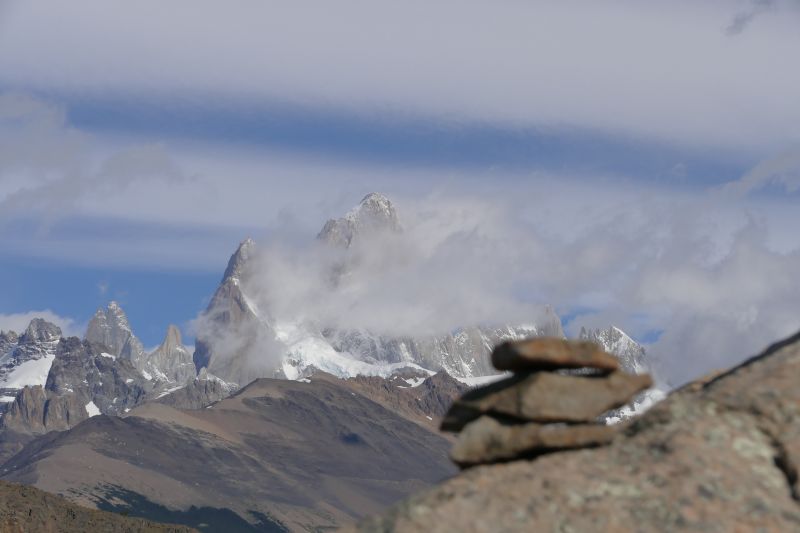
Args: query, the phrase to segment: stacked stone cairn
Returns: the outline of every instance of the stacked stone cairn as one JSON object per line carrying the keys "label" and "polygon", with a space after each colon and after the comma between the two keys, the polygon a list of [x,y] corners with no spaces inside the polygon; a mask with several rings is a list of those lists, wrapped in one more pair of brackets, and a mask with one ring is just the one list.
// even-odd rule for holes
{"label": "stacked stone cairn", "polygon": [[610,443],[619,428],[605,424],[602,414],[629,403],[638,393],[652,386],[652,378],[647,374],[635,375],[620,370],[618,359],[594,343],[553,338],[536,338],[528,340],[502,343],[492,353],[492,364],[497,370],[514,372],[511,377],[467,392],[451,406],[441,424],[441,430],[460,433],[450,455],[453,461],[461,467],[535,457],[542,454],[561,450],[599,446]]}

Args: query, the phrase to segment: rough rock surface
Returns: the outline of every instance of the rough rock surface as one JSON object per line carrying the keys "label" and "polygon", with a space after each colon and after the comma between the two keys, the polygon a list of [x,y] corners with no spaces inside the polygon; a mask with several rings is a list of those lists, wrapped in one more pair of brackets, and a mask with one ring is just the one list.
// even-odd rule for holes
{"label": "rough rock surface", "polygon": [[504,424],[488,416],[483,416],[468,424],[461,432],[451,452],[451,458],[460,466],[497,462],[524,456],[535,456],[547,451],[589,447],[605,444],[611,441],[618,428],[602,424],[548,424],[544,425],[535,423],[515,424]]}
{"label": "rough rock surface", "polygon": [[797,466],[800,459],[800,333],[767,349],[764,353],[699,386],[679,389],[619,433],[608,447],[552,453],[535,459],[473,468],[402,503],[383,516],[367,520],[358,526],[359,531],[619,531],[800,531],[800,510]]}
{"label": "rough rock surface", "polygon": [[57,326],[40,318],[36,318],[31,321],[23,334],[19,336],[14,331],[0,333],[0,403],[6,403],[3,408],[7,407],[7,402],[11,400],[21,388],[27,385],[43,385],[62,332]]}
{"label": "rough rock surface", "polygon": [[27,386],[19,392],[0,422],[0,427],[19,433],[40,434],[54,430],[66,430],[96,413],[120,415],[143,401],[152,388],[152,384],[144,378],[129,360],[117,357],[105,352],[106,348],[73,337],[60,340],[44,386]]}
{"label": "rough rock surface", "polygon": [[122,533],[188,533],[196,530],[183,526],[160,524],[139,518],[131,518],[112,513],[89,509],[72,503],[61,497],[50,494],[33,487],[0,481],[0,530],[4,533],[82,533],[89,532]]}
{"label": "rough rock surface", "polygon": [[547,337],[520,341],[505,342],[496,347],[492,353],[491,360],[494,367],[499,370],[506,371],[526,371],[568,368],[590,368],[608,371],[613,371],[619,368],[619,360],[602,349],[600,345],[587,341],[577,341],[551,337]]}
{"label": "rough rock surface", "polygon": [[384,232],[399,232],[401,228],[396,211],[391,201],[385,196],[379,193],[370,193],[364,197],[358,205],[341,218],[328,220],[318,235],[318,240],[337,246],[348,248],[360,237],[365,234]]}
{"label": "rough rock surface", "polygon": [[651,386],[652,380],[649,375],[634,375],[618,371],[604,376],[580,376],[541,372],[516,375],[469,392],[453,404],[441,425],[444,431],[459,431],[469,422],[485,414],[489,414],[536,422],[592,422],[605,412],[627,403],[633,395]]}
{"label": "rough rock surface", "polygon": [[144,349],[142,344],[132,331],[126,315],[117,302],[111,301],[105,310],[100,307],[89,322],[85,338],[89,342],[109,348],[112,355],[130,360],[136,368],[140,368],[144,362]]}
{"label": "rough rock surface", "polygon": [[12,331],[0,331],[0,355],[4,355],[11,351],[18,342],[19,337],[16,332]]}
{"label": "rough rock surface", "polygon": [[402,416],[430,428],[437,427],[441,419],[454,400],[467,391],[468,387],[442,371],[431,376],[417,372],[400,372],[387,379],[373,376],[359,376],[343,380],[320,372],[313,375],[311,379],[327,379],[345,383],[351,389]]}
{"label": "rough rock surface", "polygon": [[179,389],[159,397],[156,401],[176,408],[187,409],[200,409],[211,405],[229,396],[239,388],[236,384],[230,384],[210,374],[203,368],[195,379]]}
{"label": "rough rock surface", "polygon": [[153,378],[160,379],[169,383],[182,384],[193,380],[196,376],[196,372],[192,354],[182,343],[180,331],[175,325],[169,325],[164,341],[158,348],[146,356],[142,369]]}
{"label": "rough rock surface", "polygon": [[198,330],[193,360],[197,372],[204,368],[228,382],[242,385],[265,375],[262,368],[260,372],[249,366],[249,356],[257,346],[260,340],[274,335],[267,325],[263,323],[242,290],[242,281],[247,278],[248,262],[255,252],[255,245],[252,239],[246,239],[239,246],[230,259],[224,275],[207,308],[198,321]]}

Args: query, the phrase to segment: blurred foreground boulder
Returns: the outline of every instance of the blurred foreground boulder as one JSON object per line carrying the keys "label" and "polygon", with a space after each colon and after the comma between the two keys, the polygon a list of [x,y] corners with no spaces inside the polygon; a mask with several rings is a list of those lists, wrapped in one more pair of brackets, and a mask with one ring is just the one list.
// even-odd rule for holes
{"label": "blurred foreground boulder", "polygon": [[[543,416],[540,396],[533,407],[527,403],[532,389],[520,385],[536,375],[514,376],[506,385],[469,393],[455,405],[443,424],[447,429],[462,430],[452,456],[463,465],[502,461],[474,466],[458,475],[393,507],[384,515],[365,520],[355,528],[359,531],[738,531],[800,531],[800,508],[797,467],[800,453],[800,334],[769,347],[765,352],[711,379],[679,389],[642,416],[623,426],[604,426],[583,421],[593,414],[588,408],[569,423],[555,423],[550,408]],[[616,372],[611,368],[584,364],[595,371],[580,377],[587,380],[610,380]],[[535,370],[536,358],[525,356],[508,365],[516,371]],[[613,403],[604,387],[593,387],[598,411]],[[531,360],[531,367],[520,366],[523,359]],[[584,400],[576,400],[574,405],[586,408]],[[549,369],[569,366],[561,362]]]}

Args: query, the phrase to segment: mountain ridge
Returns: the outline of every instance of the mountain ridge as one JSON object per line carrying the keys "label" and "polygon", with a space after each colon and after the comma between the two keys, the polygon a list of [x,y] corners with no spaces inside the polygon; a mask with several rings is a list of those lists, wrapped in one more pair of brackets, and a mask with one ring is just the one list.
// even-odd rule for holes
{"label": "mountain ridge", "polygon": [[[565,336],[560,319],[551,306],[542,306],[541,314],[528,324],[508,325],[469,325],[436,335],[418,336],[389,335],[364,329],[343,329],[289,317],[273,316],[270,310],[257,305],[248,288],[249,265],[258,259],[256,243],[247,238],[230,258],[224,277],[207,308],[196,322],[198,332],[194,362],[198,370],[204,367],[226,381],[242,384],[259,377],[281,376],[290,379],[303,379],[312,367],[345,377],[361,374],[387,376],[404,365],[421,368],[433,372],[444,370],[456,377],[478,377],[496,374],[489,362],[489,354],[493,346],[505,340],[516,340],[531,336]],[[317,237],[318,241],[340,248],[349,253],[363,235],[388,235],[403,231],[394,204],[383,194],[371,193],[342,217],[327,221]],[[332,264],[331,279],[340,280],[344,271],[350,273],[346,255],[344,262]],[[628,368],[642,360],[624,355],[631,360],[623,363]],[[634,343],[625,348],[631,350],[640,345]]]}

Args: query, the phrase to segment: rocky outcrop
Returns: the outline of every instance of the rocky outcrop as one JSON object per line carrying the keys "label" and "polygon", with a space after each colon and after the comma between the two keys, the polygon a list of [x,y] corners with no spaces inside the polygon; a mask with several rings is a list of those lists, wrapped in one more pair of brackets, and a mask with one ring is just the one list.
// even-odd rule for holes
{"label": "rocky outcrop", "polygon": [[385,407],[395,413],[430,428],[436,427],[453,401],[468,390],[467,386],[453,378],[444,371],[431,375],[414,369],[403,369],[386,378],[374,376],[359,376],[343,380],[322,372],[313,373],[310,380],[331,380],[338,383],[344,383],[354,391]]}
{"label": "rocky outcrop", "polygon": [[596,343],[568,341],[561,338],[544,338],[531,341],[515,342],[505,342],[496,347],[491,354],[491,361],[496,370],[509,371],[530,371],[569,368],[587,368],[605,371],[613,371],[618,369],[620,365],[619,359],[607,353]]}
{"label": "rocky outcrop", "polygon": [[85,337],[86,340],[97,345],[105,346],[109,349],[109,353],[117,357],[130,360],[134,367],[141,368],[144,362],[144,350],[142,344],[132,331],[126,315],[117,302],[111,301],[105,309],[99,308],[88,325]]}
{"label": "rocky outcrop", "polygon": [[58,341],[61,336],[61,329],[55,325],[40,318],[35,318],[29,324],[22,336],[19,337],[19,349],[23,349],[28,346],[34,347],[43,343],[48,343]]}
{"label": "rocky outcrop", "polygon": [[617,370],[606,376],[588,375],[565,375],[541,371],[518,375],[471,391],[454,403],[444,420],[442,429],[448,431],[459,431],[472,420],[486,414],[526,421],[566,423],[591,422],[598,419],[605,412],[628,403],[636,393],[653,385],[649,375],[632,375]]}
{"label": "rocky outcrop", "polygon": [[3,356],[10,352],[14,348],[18,342],[19,338],[17,334],[13,331],[0,331],[0,356]]}
{"label": "rocky outcrop", "polygon": [[238,389],[238,385],[228,383],[210,374],[204,367],[196,378],[181,388],[159,397],[156,401],[176,408],[187,409],[200,409],[211,405],[231,395]]}
{"label": "rocky outcrop", "polygon": [[555,531],[794,531],[800,528],[798,469],[800,455],[800,334],[768,348],[765,352],[720,375],[680,389],[617,433],[608,446],[552,453],[534,458],[472,468],[428,491],[423,492],[398,505],[383,516],[362,522],[358,531]]}
{"label": "rocky outcrop", "polygon": [[[127,316],[118,303],[112,301],[105,310],[100,308],[91,320],[87,328],[85,339],[92,344],[105,347],[107,353],[115,359],[128,360],[141,374],[147,380],[152,381],[155,388],[166,389],[189,382],[196,376],[192,354],[182,343],[180,331],[176,326],[170,324],[163,343],[151,353],[145,353],[142,344],[132,331]],[[239,265],[229,265],[228,271],[234,270],[238,272]]]}
{"label": "rocky outcrop", "polygon": [[461,432],[450,456],[461,466],[469,466],[538,455],[556,450],[594,446],[609,443],[615,430],[600,421],[601,415],[630,401],[636,394],[652,385],[649,375],[634,375],[618,370],[619,361],[592,343],[549,338],[502,343],[493,351],[492,360],[500,369],[517,371],[512,377],[469,391],[452,404],[440,426],[445,431]]}
{"label": "rocky outcrop", "polygon": [[119,358],[106,352],[106,348],[73,337],[60,340],[44,386],[27,386],[18,393],[0,422],[0,427],[21,433],[42,434],[49,431],[69,429],[88,417],[101,413],[120,415],[143,401],[152,389],[152,384],[142,376],[129,360]]}
{"label": "rocky outcrop", "polygon": [[89,416],[81,399],[74,394],[60,396],[48,392],[41,386],[27,386],[19,392],[3,418],[2,427],[21,433],[42,434],[52,430],[63,430],[75,425]]}
{"label": "rocky outcrop", "polygon": [[323,227],[317,237],[321,241],[339,247],[348,248],[361,237],[386,232],[399,232],[401,228],[396,211],[391,201],[385,196],[379,193],[370,193],[363,198],[359,204],[341,218],[328,220]]}
{"label": "rocky outcrop", "polygon": [[220,285],[215,292],[207,308],[197,321],[197,335],[193,361],[197,372],[204,368],[230,382],[245,384],[254,379],[267,375],[272,376],[275,369],[255,371],[250,365],[249,359],[262,339],[274,338],[275,334],[258,316],[258,311],[243,293],[242,282],[248,275],[247,270],[249,261],[255,252],[255,245],[252,239],[246,239],[239,246],[230,259]]}
{"label": "rocky outcrop", "polygon": [[462,466],[500,462],[538,455],[550,451],[592,447],[609,443],[612,439],[616,431],[615,427],[599,424],[551,424],[504,422],[490,416],[482,416],[475,421],[469,423],[459,436],[451,452],[451,458],[458,464]]}
{"label": "rocky outcrop", "polygon": [[160,346],[146,357],[142,370],[145,377],[150,376],[154,379],[160,380],[172,384],[182,384],[192,381],[196,375],[192,354],[182,343],[180,331],[177,326],[169,325],[164,341]]}

